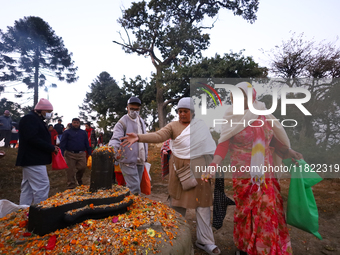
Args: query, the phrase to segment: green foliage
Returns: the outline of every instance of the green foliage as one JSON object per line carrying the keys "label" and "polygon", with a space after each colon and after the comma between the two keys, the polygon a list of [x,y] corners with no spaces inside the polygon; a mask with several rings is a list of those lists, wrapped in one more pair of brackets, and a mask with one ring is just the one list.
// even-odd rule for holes
{"label": "green foliage", "polygon": [[247,57],[243,55],[243,50],[238,53],[230,52],[229,54],[225,53],[223,57],[216,53],[215,57],[207,58],[207,57],[200,60],[183,69],[182,74],[187,73],[187,77],[207,78],[205,77],[216,78],[262,78],[266,77],[268,73],[268,69],[265,67],[260,67],[259,64],[254,61],[252,57],[249,56]]}
{"label": "green foliage", "polygon": [[[11,113],[11,117],[13,121],[18,122],[19,122],[22,117],[27,114],[32,110],[32,107],[21,107],[21,105],[17,103],[11,102],[13,101],[9,101],[5,98],[2,98],[0,101],[0,115],[2,115],[5,110],[9,110]],[[53,113],[52,119],[44,121],[48,124],[52,122],[56,122],[57,120],[62,118],[64,116],[59,116],[58,113]]]}
{"label": "green foliage", "polygon": [[83,105],[79,107],[80,111],[80,115],[79,117],[84,123],[93,121],[97,122],[98,126],[106,132],[108,128],[112,128],[113,126],[119,119],[122,116],[126,113],[125,109],[126,107],[127,97],[124,91],[118,85],[114,79],[106,72],[102,72],[93,82],[90,86],[91,91],[86,93],[86,97],[83,102]]}
{"label": "green foliage", "polygon": [[[242,51],[238,53],[223,54],[225,55],[223,57],[217,54],[211,58],[197,58],[194,63],[190,63],[178,65],[172,65],[172,67],[164,70],[162,81],[165,84],[163,96],[168,103],[166,109],[166,118],[167,122],[171,121],[174,117],[171,113],[172,108],[179,101],[172,98],[179,98],[182,96],[190,96],[190,82],[193,77],[198,78],[204,78],[208,77],[215,78],[246,78],[250,77],[257,78],[265,78],[267,75],[267,68],[259,66],[251,57],[247,57],[243,55],[243,51]],[[143,104],[141,114],[143,118],[151,115],[150,128],[151,130],[155,130],[158,126],[158,119],[157,104],[155,98],[156,93],[157,93],[155,77],[149,82],[143,80],[139,75],[134,79],[129,79],[129,82],[123,77],[123,90],[128,96],[136,95],[141,99]],[[222,100],[224,100],[226,95],[226,91],[222,90],[218,93],[222,96]],[[212,106],[213,103],[208,99]]]}
{"label": "green foliage", "polygon": [[[46,76],[52,74],[47,71],[52,71],[57,78],[61,81],[65,81],[69,83],[75,82],[78,78],[76,75],[77,67],[75,67],[72,59],[72,55],[65,47],[62,38],[57,36],[54,31],[47,22],[38,17],[31,16],[15,21],[14,27],[7,27],[7,33],[0,31],[0,69],[4,70],[0,77],[0,81],[21,81],[26,84],[29,89],[35,88],[34,99],[34,106],[38,100],[38,86],[45,86]],[[19,54],[19,60],[15,59]]]}
{"label": "green foliage", "polygon": [[9,101],[5,98],[2,98],[0,101],[0,115],[4,115],[3,114],[5,110],[9,110],[11,114],[11,117],[13,121],[19,122],[19,121],[23,115],[23,110],[20,105],[20,104]]}
{"label": "green foliage", "polygon": [[[229,54],[225,53],[223,57],[216,53],[215,57],[198,59],[188,65],[177,66],[170,83],[169,84],[169,88],[177,87],[188,88],[190,84],[192,88],[196,86],[199,87],[203,86],[199,83],[195,83],[195,78],[202,82],[202,78],[206,79],[206,83],[212,84],[213,83],[219,83],[220,78],[229,78],[231,82],[234,77],[235,79],[235,84],[240,82],[240,78],[244,78],[247,82],[251,79],[259,79],[266,80],[268,69],[265,67],[260,67],[259,64],[254,61],[252,57],[243,55],[243,50],[238,53],[229,52]],[[221,97],[222,101],[226,100],[226,96],[230,93],[222,89],[217,89],[218,93]],[[203,91],[197,90],[189,92],[187,96],[194,95],[194,93],[198,96]],[[214,104],[210,98],[207,99],[208,107],[214,107]]]}
{"label": "green foliage", "polygon": [[[146,79],[147,80],[143,80],[141,76],[138,75],[133,79],[130,78],[128,82],[124,76],[122,80],[123,82],[123,86],[122,90],[126,93],[126,97],[127,99],[132,96],[135,96],[141,99],[142,104],[140,114],[143,119],[146,120],[146,124],[150,130],[155,131],[158,126],[158,117],[157,106],[155,98],[156,92],[155,79],[153,78],[150,82]],[[174,118],[171,114],[171,107],[167,106],[165,110],[166,112],[166,119],[168,123]],[[169,95],[164,98],[168,98],[172,95]]]}
{"label": "green foliage", "polygon": [[155,96],[159,122],[159,126],[162,127],[166,124],[167,105],[172,103],[178,101],[180,97],[188,93],[188,89],[183,91],[181,86],[172,89],[170,94],[177,97],[167,99],[166,95],[168,92],[167,84],[169,72],[168,68],[173,69],[172,65],[179,65],[182,60],[186,63],[189,59],[200,57],[202,51],[208,48],[210,39],[209,34],[204,31],[213,27],[203,27],[202,22],[204,18],[214,18],[218,13],[221,8],[231,10],[234,15],[238,15],[251,22],[256,20],[256,13],[258,6],[258,0],[241,1],[233,2],[228,1],[202,0],[177,0],[173,1],[165,0],[152,0],[147,3],[144,1],[134,2],[129,9],[123,10],[123,16],[117,21],[124,29],[126,33],[126,41],[119,42],[115,41],[113,42],[122,46],[124,51],[128,53],[135,53],[149,57],[156,70],[154,78],[156,91]]}
{"label": "green foliage", "polygon": [[[257,78],[265,78],[267,75],[267,68],[259,66],[251,57],[247,57],[243,55],[243,51],[237,53],[224,54],[223,57],[217,54],[211,58],[197,58],[195,62],[178,65],[172,65],[171,68],[164,69],[162,81],[165,84],[163,96],[167,103],[165,110],[167,123],[175,117],[171,113],[171,109],[177,104],[178,100],[175,100],[183,96],[190,96],[190,82],[193,77],[198,78],[204,78],[208,77],[215,78],[246,78],[250,77]],[[134,79],[129,79],[129,82],[123,77],[123,90],[127,95],[127,97],[134,95],[139,97],[143,103],[142,108],[141,115],[144,119],[149,116],[149,126],[150,130],[156,130],[158,126],[158,118],[157,103],[155,99],[155,96],[157,92],[155,76],[150,81],[144,80],[139,76]],[[225,91],[223,90],[218,93],[222,96],[222,100],[224,100],[226,95]],[[209,103],[213,104],[209,98]]]}

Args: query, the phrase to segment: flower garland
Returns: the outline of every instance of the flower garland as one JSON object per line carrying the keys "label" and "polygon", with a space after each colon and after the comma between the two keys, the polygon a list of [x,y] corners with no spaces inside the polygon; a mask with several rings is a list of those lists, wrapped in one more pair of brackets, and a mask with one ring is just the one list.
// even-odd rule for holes
{"label": "flower garland", "polygon": [[126,187],[116,185],[112,185],[112,189],[104,190],[99,190],[93,193],[89,191],[89,185],[83,185],[81,186],[77,186],[76,188],[67,190],[63,192],[55,194],[54,196],[47,199],[47,200],[43,201],[39,204],[42,208],[46,208],[55,207],[62,205],[79,201],[83,201],[87,199],[94,199],[114,197],[127,193],[130,190]]}
{"label": "flower garland", "polygon": [[[142,254],[151,254],[160,253],[162,245],[166,242],[173,246],[173,241],[177,236],[179,226],[183,220],[180,215],[176,214],[174,210],[160,202],[156,202],[147,198],[131,195],[134,202],[129,208],[127,213],[98,220],[87,220],[68,228],[58,230],[44,236],[40,236],[27,232],[26,228],[28,221],[28,209],[18,211],[10,214],[0,220],[0,254],[25,254],[30,255],[37,254]],[[44,206],[60,204],[60,200],[69,201],[66,196],[74,196],[73,192],[67,191],[63,193],[59,193],[45,201]],[[83,190],[85,188],[79,187],[74,192],[80,192],[79,189]]]}

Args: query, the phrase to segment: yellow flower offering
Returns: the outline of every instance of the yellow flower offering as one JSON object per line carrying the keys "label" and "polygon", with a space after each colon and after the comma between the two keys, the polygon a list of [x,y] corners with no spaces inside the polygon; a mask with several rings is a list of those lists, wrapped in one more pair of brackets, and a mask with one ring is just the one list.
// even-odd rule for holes
{"label": "yellow flower offering", "polygon": [[155,230],[154,230],[150,228],[147,229],[147,233],[150,237],[154,237],[155,235]]}

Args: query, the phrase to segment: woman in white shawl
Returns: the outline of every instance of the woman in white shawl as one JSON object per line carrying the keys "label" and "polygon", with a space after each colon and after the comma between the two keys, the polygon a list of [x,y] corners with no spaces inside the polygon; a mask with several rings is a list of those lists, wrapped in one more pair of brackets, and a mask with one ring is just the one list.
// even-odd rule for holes
{"label": "woman in white shawl", "polygon": [[273,172],[265,172],[263,166],[279,166],[282,162],[282,158],[302,159],[302,155],[290,148],[290,143],[287,135],[282,126],[273,115],[259,116],[251,113],[248,107],[247,99],[248,87],[252,89],[252,98],[254,108],[260,110],[265,110],[265,104],[256,100],[256,92],[248,82],[241,82],[235,86],[241,89],[244,95],[244,104],[245,114],[240,116],[233,115],[233,105],[228,108],[223,118],[229,122],[238,123],[245,123],[245,126],[238,124],[231,127],[228,125],[224,125],[222,131],[210,168],[219,166],[229,150],[231,154],[231,166],[236,167],[237,171],[233,175],[233,188],[236,207],[234,214],[234,242],[239,251],[235,254],[245,254],[256,255],[260,254],[279,255],[292,254],[291,244],[284,214],[282,198],[280,194],[280,186]]}
{"label": "woman in white shawl", "polygon": [[170,138],[171,140],[170,146],[172,153],[169,163],[169,183],[168,188],[170,199],[170,206],[184,216],[187,209],[196,209],[197,221],[197,237],[196,246],[210,254],[220,254],[220,250],[215,244],[211,223],[210,207],[212,204],[212,194],[211,183],[203,181],[199,178],[196,178],[197,182],[197,186],[188,190],[183,190],[181,183],[175,172],[175,171],[190,163],[193,172],[196,166],[201,166],[205,167],[209,165],[212,159],[212,156],[216,148],[216,144],[212,138],[209,130],[202,120],[198,120],[194,118],[194,106],[190,97],[179,99],[178,108],[179,121],[173,121],[157,132],[145,134],[141,134],[127,133],[128,136],[121,138],[126,140],[121,144],[124,146],[137,142],[150,143],[160,143],[165,141]]}

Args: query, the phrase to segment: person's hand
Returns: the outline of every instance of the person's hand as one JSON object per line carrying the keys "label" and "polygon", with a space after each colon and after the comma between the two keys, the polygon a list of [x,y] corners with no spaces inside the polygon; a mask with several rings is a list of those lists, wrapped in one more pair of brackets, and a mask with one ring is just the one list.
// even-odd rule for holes
{"label": "person's hand", "polygon": [[130,145],[127,147],[131,147],[131,145],[139,140],[138,135],[134,133],[127,133],[125,137],[120,138],[120,140],[126,140],[124,141],[119,145],[122,145],[124,147],[128,145]]}
{"label": "person's hand", "polygon": [[116,158],[117,160],[121,159],[122,154],[122,150],[120,149],[117,150]]}
{"label": "person's hand", "polygon": [[295,160],[298,160],[303,159],[303,155],[302,154],[291,149],[289,149],[287,154],[287,158],[291,158],[293,162],[297,165],[298,165],[298,162]]}
{"label": "person's hand", "polygon": [[202,180],[206,182],[208,182],[208,180],[214,177],[217,167],[217,164],[216,163],[212,163],[208,166],[207,171],[207,172],[202,174],[201,177]]}
{"label": "person's hand", "polygon": [[167,150],[162,150],[162,152],[165,156],[166,155],[168,154]]}
{"label": "person's hand", "polygon": [[57,154],[58,154],[59,148],[58,146],[54,146],[55,148],[54,153]]}

